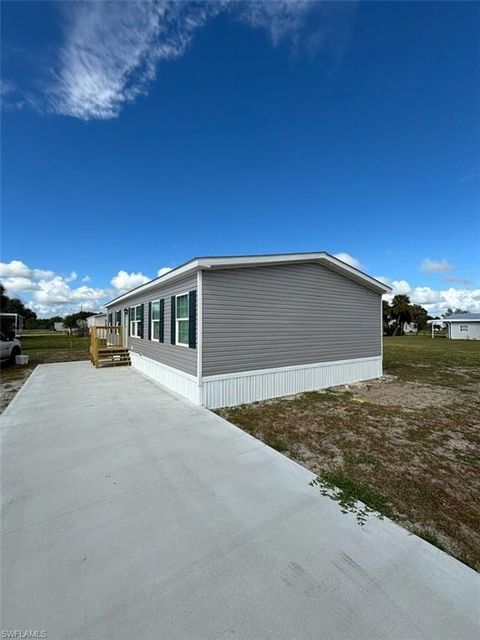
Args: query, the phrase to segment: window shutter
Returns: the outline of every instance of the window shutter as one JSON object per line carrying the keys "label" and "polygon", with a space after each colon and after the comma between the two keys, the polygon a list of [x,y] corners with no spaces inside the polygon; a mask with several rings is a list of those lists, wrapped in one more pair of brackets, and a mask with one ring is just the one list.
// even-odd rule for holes
{"label": "window shutter", "polygon": [[194,290],[189,292],[189,348],[196,348],[196,304],[197,294],[196,290]]}
{"label": "window shutter", "polygon": [[175,296],[172,296],[171,299],[171,312],[170,310],[171,316],[171,344],[175,346],[176,340],[176,308],[175,304],[176,300]]}
{"label": "window shutter", "polygon": [[164,299],[160,299],[160,310],[159,331],[159,340],[162,344],[164,341]]}
{"label": "window shutter", "polygon": [[148,340],[151,340],[152,338],[151,330],[152,324],[152,304],[151,300],[148,304]]}
{"label": "window shutter", "polygon": [[140,311],[139,330],[139,336],[142,340],[143,339],[144,335],[144,306],[142,303],[140,306]]}
{"label": "window shutter", "polygon": [[129,308],[128,325],[128,336],[132,335],[131,334],[131,329],[132,311],[133,307],[131,307]]}

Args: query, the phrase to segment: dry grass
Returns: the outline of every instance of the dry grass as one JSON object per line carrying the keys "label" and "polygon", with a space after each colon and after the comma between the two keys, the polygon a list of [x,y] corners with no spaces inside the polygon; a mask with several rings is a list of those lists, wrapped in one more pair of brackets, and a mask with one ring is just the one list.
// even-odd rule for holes
{"label": "dry grass", "polygon": [[319,475],[322,491],[330,495],[332,487],[338,487],[335,497],[346,504],[357,498],[475,568],[480,570],[480,479],[479,466],[480,424],[480,343],[413,337],[385,339],[385,379],[322,392],[313,392],[276,400],[220,410],[220,414]]}

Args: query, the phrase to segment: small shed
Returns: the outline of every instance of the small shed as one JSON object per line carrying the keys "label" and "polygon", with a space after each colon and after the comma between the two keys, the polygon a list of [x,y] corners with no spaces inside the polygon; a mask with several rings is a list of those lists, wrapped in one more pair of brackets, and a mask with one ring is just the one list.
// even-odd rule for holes
{"label": "small shed", "polygon": [[447,337],[451,339],[474,340],[480,340],[480,313],[470,313],[455,313],[443,319],[443,321],[447,327]]}

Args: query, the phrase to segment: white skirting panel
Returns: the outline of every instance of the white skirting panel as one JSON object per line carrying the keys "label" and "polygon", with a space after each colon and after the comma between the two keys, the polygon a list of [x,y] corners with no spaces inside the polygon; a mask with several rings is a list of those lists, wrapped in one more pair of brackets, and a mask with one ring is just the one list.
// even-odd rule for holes
{"label": "white skirting panel", "polygon": [[194,403],[199,404],[199,390],[196,377],[134,352],[130,351],[131,365],[145,375],[171,390],[185,397]]}
{"label": "white skirting panel", "polygon": [[202,404],[209,408],[216,408],[241,404],[308,391],[380,377],[382,373],[382,359],[380,355],[376,357],[364,358],[260,370],[224,375],[209,376],[203,378]]}

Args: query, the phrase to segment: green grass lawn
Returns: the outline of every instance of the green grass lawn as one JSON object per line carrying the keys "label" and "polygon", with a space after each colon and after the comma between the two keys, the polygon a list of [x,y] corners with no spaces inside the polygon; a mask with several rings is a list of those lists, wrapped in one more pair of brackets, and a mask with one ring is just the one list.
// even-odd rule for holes
{"label": "green grass lawn", "polygon": [[444,386],[462,387],[465,381],[465,374],[467,372],[470,380],[480,381],[480,341],[454,340],[421,336],[404,336],[400,337],[384,337],[384,368],[386,372],[396,375],[401,379],[429,383]]}
{"label": "green grass lawn", "polygon": [[[478,570],[480,566],[480,391],[480,341],[453,341],[420,336],[385,337],[384,346],[384,379],[321,392],[313,392],[269,401],[218,410],[222,416],[318,474],[317,489],[337,501],[343,510],[355,512],[360,525],[369,517],[369,508],[389,517]],[[356,504],[357,498],[367,505],[367,511]]]}
{"label": "green grass lawn", "polygon": [[25,336],[21,337],[22,351],[23,354],[29,355],[29,364],[35,365],[37,364],[81,360],[85,360],[89,359],[89,337],[82,337],[65,335],[52,332],[49,336],[44,334]]}

